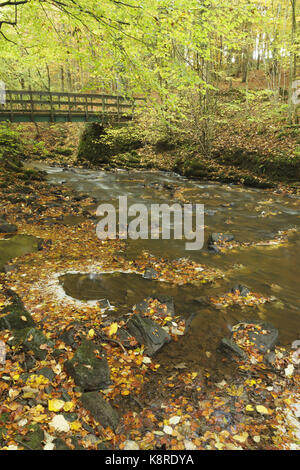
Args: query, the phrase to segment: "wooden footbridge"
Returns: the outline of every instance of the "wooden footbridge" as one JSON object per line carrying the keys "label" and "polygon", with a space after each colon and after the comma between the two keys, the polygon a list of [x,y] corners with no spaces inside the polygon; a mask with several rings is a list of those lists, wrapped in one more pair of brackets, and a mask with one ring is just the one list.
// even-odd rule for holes
{"label": "wooden footbridge", "polygon": [[12,90],[6,90],[5,95],[5,103],[0,105],[0,121],[21,122],[99,122],[104,124],[113,123],[120,123],[132,120],[136,108],[144,98],[128,98],[121,96],[105,94],[70,93],[60,92]]}

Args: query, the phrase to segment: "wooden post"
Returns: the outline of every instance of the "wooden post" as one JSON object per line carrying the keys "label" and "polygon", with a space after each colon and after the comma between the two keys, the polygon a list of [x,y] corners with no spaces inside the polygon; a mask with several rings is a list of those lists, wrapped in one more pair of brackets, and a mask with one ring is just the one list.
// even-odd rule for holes
{"label": "wooden post", "polygon": [[120,121],[120,99],[118,95],[117,97],[117,118],[119,124]]}
{"label": "wooden post", "polygon": [[51,122],[54,122],[54,110],[52,100],[52,94],[53,93],[49,92],[50,103],[51,111]]}
{"label": "wooden post", "polygon": [[68,116],[69,122],[72,122],[71,113],[71,108],[70,103],[71,105],[70,100],[70,95],[68,92]]}
{"label": "wooden post", "polygon": [[13,121],[13,114],[12,99],[12,95],[10,91],[9,92],[7,95],[9,95],[10,111],[10,117],[12,123]]}
{"label": "wooden post", "polygon": [[86,96],[85,101],[85,111],[86,121],[88,121],[88,99]]}
{"label": "wooden post", "polygon": [[[31,119],[33,123],[34,121],[34,105],[32,92],[30,89],[30,99],[31,115]],[[23,109],[23,103],[22,104],[22,111]],[[23,101],[23,97],[22,100]]]}

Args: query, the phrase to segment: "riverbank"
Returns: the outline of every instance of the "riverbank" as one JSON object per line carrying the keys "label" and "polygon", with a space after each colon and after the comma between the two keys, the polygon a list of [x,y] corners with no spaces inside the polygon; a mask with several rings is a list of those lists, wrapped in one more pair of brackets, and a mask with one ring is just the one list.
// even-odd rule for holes
{"label": "riverbank", "polygon": [[[272,188],[299,194],[300,169],[300,147],[299,126],[286,124],[283,116],[270,117],[270,103],[258,100],[252,103],[251,113],[241,109],[234,113],[228,111],[214,123],[213,135],[209,152],[204,151],[191,130],[187,129],[183,132],[175,132],[168,135],[165,130],[157,130],[154,123],[142,117],[140,121],[120,128],[103,129],[99,126],[91,124],[85,129],[85,124],[40,124],[36,127],[32,124],[10,126],[16,134],[22,132],[23,153],[48,165],[73,166],[108,170],[117,168],[132,169],[155,169],[174,172],[191,178],[245,185],[249,187]],[[233,90],[221,97],[225,104],[237,98]],[[89,135],[87,128],[93,129]]]}
{"label": "riverbank", "polygon": [[[147,270],[175,286],[190,284],[209,286],[223,279],[224,273],[211,266],[187,260],[169,260],[144,252],[138,256],[125,256],[125,241],[99,241],[95,234],[94,214],[96,201],[89,194],[77,193],[67,184],[50,184],[45,181],[2,180],[0,186],[2,205],[7,223],[17,227],[17,233],[37,237],[39,249],[7,263],[6,272],[1,275],[1,322],[0,339],[6,346],[6,363],[0,366],[1,382],[0,438],[2,448],[35,449],[72,449],[77,448],[100,449],[267,449],[296,448],[299,437],[295,437],[290,416],[296,416],[293,407],[298,402],[297,389],[299,381],[294,350],[277,346],[271,367],[262,357],[248,350],[252,361],[238,359],[234,362],[222,353],[219,357],[225,365],[224,372],[210,366],[210,356],[216,352],[206,350],[202,360],[188,363],[179,355],[186,333],[186,320],[173,311],[170,305],[154,302],[147,311],[146,317],[170,335],[176,359],[163,361],[163,348],[158,359],[142,347],[131,337],[129,347],[118,333],[123,330],[128,319],[140,314],[129,305],[131,315],[126,320],[114,317],[105,305],[76,301],[63,294],[57,278],[65,273],[134,272],[142,277]],[[85,350],[82,363],[92,368],[91,375],[74,376],[71,367],[65,368],[66,362],[81,361],[78,350],[87,343],[96,351]],[[95,380],[94,367],[101,367],[109,373],[109,384],[89,384]],[[230,299],[243,304],[246,300],[238,293]],[[13,313],[15,321],[8,330],[7,316]],[[89,398],[100,401],[91,407]],[[29,329],[22,337],[24,323]],[[95,387],[102,392],[93,396]],[[204,356],[208,362],[203,368]],[[10,295],[13,290],[19,297]],[[11,337],[18,337],[16,344]],[[156,279],[145,282],[155,283]]]}

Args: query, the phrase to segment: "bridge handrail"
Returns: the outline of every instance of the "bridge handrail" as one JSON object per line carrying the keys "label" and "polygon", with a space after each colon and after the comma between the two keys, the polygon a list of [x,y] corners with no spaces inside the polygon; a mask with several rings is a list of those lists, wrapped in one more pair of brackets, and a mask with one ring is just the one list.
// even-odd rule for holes
{"label": "bridge handrail", "polygon": [[28,95],[47,96],[51,96],[55,95],[57,96],[91,98],[101,98],[116,99],[130,101],[143,101],[146,99],[142,97],[128,97],[121,95],[114,95],[99,93],[85,93],[63,92],[48,91],[26,90],[14,90],[6,89],[6,93],[10,95]]}

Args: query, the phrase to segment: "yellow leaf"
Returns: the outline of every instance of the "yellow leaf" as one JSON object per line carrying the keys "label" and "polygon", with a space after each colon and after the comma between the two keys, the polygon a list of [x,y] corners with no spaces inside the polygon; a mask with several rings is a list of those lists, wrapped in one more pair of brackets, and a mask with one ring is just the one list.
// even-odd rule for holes
{"label": "yellow leaf", "polygon": [[36,422],[41,422],[45,421],[48,417],[48,415],[46,414],[41,414],[41,415],[34,417],[33,416],[33,421]]}
{"label": "yellow leaf", "polygon": [[256,408],[257,412],[259,412],[261,414],[269,414],[269,410],[265,407],[262,405],[257,405]]}
{"label": "yellow leaf", "polygon": [[71,422],[70,425],[70,429],[75,431],[79,431],[81,428],[81,423],[78,421],[73,421],[75,422]]}
{"label": "yellow leaf", "polygon": [[115,322],[111,324],[109,329],[108,334],[110,336],[114,335],[117,332],[118,328],[118,323]]}
{"label": "yellow leaf", "polygon": [[58,399],[51,399],[53,400],[48,400],[48,409],[51,411],[57,412],[61,410],[64,406],[66,402],[63,401]]}
{"label": "yellow leaf", "polygon": [[254,409],[252,405],[247,405],[246,407],[246,411],[250,411],[248,412],[254,411]]}
{"label": "yellow leaf", "polygon": [[73,409],[74,405],[75,404],[71,401],[67,402],[66,401],[63,408],[65,412],[67,412]]}
{"label": "yellow leaf", "polygon": [[130,392],[127,390],[125,390],[120,393],[125,396],[129,395]]}
{"label": "yellow leaf", "polygon": [[248,436],[248,433],[246,432],[241,433],[243,434],[233,436],[234,439],[241,443],[243,443],[247,440]]}
{"label": "yellow leaf", "polygon": [[94,329],[90,329],[88,332],[88,337],[92,339],[94,337],[95,333]]}

